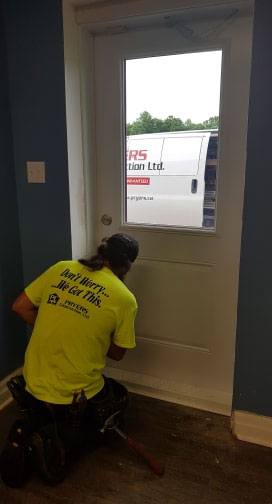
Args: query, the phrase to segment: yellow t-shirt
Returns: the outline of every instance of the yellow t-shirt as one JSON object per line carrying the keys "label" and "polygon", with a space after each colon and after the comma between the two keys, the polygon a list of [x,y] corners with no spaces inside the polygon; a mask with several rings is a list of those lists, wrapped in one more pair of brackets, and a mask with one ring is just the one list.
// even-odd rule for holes
{"label": "yellow t-shirt", "polygon": [[38,399],[55,404],[66,404],[71,403],[74,392],[84,389],[87,398],[92,397],[102,389],[104,384],[102,373],[105,366],[106,357],[111,341],[123,348],[135,348],[134,322],[137,309],[137,305],[135,297],[118,277],[106,267],[94,272],[76,261],[61,261],[52,266],[26,288],[25,293],[32,303],[39,308],[34,328],[26,352],[23,372],[27,390]]}

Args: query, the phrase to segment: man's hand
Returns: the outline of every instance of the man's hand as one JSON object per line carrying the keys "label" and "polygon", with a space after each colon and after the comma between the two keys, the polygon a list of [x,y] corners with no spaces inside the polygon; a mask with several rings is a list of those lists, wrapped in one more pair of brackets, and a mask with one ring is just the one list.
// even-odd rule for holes
{"label": "man's hand", "polygon": [[36,318],[37,317],[38,309],[30,300],[25,293],[26,292],[22,292],[15,301],[12,306],[12,311],[13,311],[21,318],[30,325],[34,326]]}
{"label": "man's hand", "polygon": [[109,348],[107,355],[107,357],[114,360],[119,361],[123,358],[126,352],[126,348],[122,348],[116,345],[112,342]]}

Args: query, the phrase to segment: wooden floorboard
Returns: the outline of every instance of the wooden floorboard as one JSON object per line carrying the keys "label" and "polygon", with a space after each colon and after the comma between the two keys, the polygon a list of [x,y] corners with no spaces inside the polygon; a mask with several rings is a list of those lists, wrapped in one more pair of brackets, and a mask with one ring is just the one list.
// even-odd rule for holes
{"label": "wooden floorboard", "polygon": [[[176,405],[138,395],[131,395],[131,402],[127,419],[127,431],[147,446],[166,466],[165,475],[161,478],[153,475],[143,461],[127,448],[123,441],[113,434],[109,441],[94,452],[85,454],[74,463],[72,471],[63,483],[56,487],[47,487],[35,473],[22,490],[11,490],[0,483],[0,504],[187,504],[272,504],[272,450],[235,440],[230,433],[229,418]],[[14,405],[0,412],[1,431],[0,436],[0,448],[4,441],[6,433],[14,415]]]}

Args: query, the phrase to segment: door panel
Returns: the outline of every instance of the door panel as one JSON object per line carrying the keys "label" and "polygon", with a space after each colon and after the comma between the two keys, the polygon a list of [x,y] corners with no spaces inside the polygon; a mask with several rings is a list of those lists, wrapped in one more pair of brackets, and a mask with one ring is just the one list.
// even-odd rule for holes
{"label": "door panel", "polygon": [[[137,321],[137,348],[129,352],[122,363],[108,365],[108,373],[127,382],[137,390],[153,395],[224,413],[230,413],[232,393],[235,341],[237,297],[246,143],[246,136],[251,46],[251,18],[239,18],[227,28],[221,40],[204,41],[196,46],[185,43],[179,33],[173,30],[157,29],[110,36],[98,36],[95,40],[96,147],[97,173],[97,217],[96,230],[97,240],[116,232],[122,231],[133,235],[140,242],[140,256],[128,277],[127,284],[138,298],[139,310]],[[223,78],[222,83],[219,176],[216,233],[180,228],[166,228],[153,226],[124,224],[126,192],[124,186],[125,172],[124,153],[125,149],[123,105],[123,65],[126,58],[196,51],[223,48]],[[105,226],[100,217],[106,214],[112,218],[111,225]]]}
{"label": "door panel", "polygon": [[[210,352],[214,337],[213,318],[212,267],[203,265],[197,265],[146,260],[139,260],[132,271],[129,281],[133,287],[139,303],[139,312],[137,320],[137,332],[144,338],[162,341],[182,347]],[[144,275],[145,282],[140,278]],[[168,367],[165,372],[168,373]]]}

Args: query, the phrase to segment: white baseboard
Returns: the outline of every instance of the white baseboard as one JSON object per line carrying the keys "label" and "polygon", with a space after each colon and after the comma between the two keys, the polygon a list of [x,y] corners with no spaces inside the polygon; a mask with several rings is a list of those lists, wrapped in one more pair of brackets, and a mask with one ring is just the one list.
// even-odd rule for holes
{"label": "white baseboard", "polygon": [[230,416],[231,412],[231,404],[232,398],[230,394],[206,390],[170,381],[163,380],[156,377],[152,377],[138,373],[111,367],[106,367],[106,375],[124,383],[127,387],[129,391],[163,400],[170,402],[225,415]]}
{"label": "white baseboard", "polygon": [[272,418],[251,413],[243,411],[233,411],[232,416],[232,434],[240,440],[245,441],[252,443],[269,447],[272,447]]}
{"label": "white baseboard", "polygon": [[[175,382],[171,381],[162,380],[156,377],[152,377],[145,375],[107,366],[107,375],[121,381],[126,384],[127,388],[131,391],[139,394],[156,398],[170,402],[225,415],[230,416],[231,412],[231,395],[225,393],[210,391],[194,387],[179,384]],[[6,385],[7,381],[14,375],[22,374],[22,368],[19,368],[12,373],[0,382],[0,410],[6,407],[13,400]]]}
{"label": "white baseboard", "polygon": [[9,375],[5,377],[1,382],[0,380],[0,410],[4,409],[7,405],[11,403],[13,399],[8,389],[6,384],[9,379],[13,376],[17,375],[22,374],[22,367],[17,369]]}

